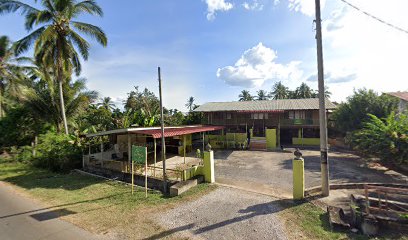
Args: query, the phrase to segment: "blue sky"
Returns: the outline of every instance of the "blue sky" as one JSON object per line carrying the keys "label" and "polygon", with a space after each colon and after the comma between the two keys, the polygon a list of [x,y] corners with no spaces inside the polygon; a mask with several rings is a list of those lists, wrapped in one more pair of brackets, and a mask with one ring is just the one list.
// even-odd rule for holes
{"label": "blue sky", "polygon": [[[82,76],[88,79],[88,87],[99,92],[101,97],[110,96],[118,103],[125,99],[127,94],[134,86],[147,87],[157,93],[157,65],[162,68],[164,104],[169,108],[176,108],[185,111],[184,104],[189,96],[194,96],[198,104],[213,101],[228,101],[237,100],[240,90],[247,89],[254,94],[260,89],[270,90],[275,81],[281,81],[292,89],[304,81],[316,90],[316,53],[313,26],[314,0],[172,0],[121,0],[119,6],[118,1],[100,0],[98,2],[104,11],[104,18],[84,16],[80,19],[101,26],[107,34],[109,40],[108,47],[104,48],[93,42],[89,60],[83,63]],[[406,67],[408,52],[407,42],[408,36],[378,23],[345,5],[340,0],[322,1],[322,11],[326,81],[333,95],[333,100],[342,101],[356,88],[367,87],[380,92],[408,90]],[[408,19],[402,9],[406,9],[407,1],[390,0],[391,4],[384,6],[381,1],[349,0],[354,4],[403,28],[408,28]],[[0,16],[0,34],[9,36],[16,41],[27,34],[23,27],[23,18],[17,14]]]}

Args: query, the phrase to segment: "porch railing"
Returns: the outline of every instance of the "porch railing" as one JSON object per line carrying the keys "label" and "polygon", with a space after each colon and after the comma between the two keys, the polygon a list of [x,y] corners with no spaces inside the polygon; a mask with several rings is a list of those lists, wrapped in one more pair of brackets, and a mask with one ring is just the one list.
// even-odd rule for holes
{"label": "porch railing", "polygon": [[319,120],[317,119],[281,119],[280,122],[281,125],[284,126],[289,126],[304,125],[308,125],[315,126],[319,125]]}

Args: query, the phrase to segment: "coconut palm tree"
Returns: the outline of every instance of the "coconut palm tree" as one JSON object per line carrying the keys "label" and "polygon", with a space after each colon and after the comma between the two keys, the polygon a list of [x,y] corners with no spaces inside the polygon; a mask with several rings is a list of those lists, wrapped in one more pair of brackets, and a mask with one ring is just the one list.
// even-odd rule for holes
{"label": "coconut palm tree", "polygon": [[[332,94],[329,90],[327,86],[325,86],[325,98],[331,99],[330,98]],[[315,92],[313,97],[318,98],[319,96],[319,92],[318,90],[316,91]]]}
{"label": "coconut palm tree", "polygon": [[99,42],[103,46],[107,46],[107,38],[104,32],[98,27],[87,23],[75,21],[74,20],[84,13],[93,15],[102,16],[103,12],[94,0],[87,0],[79,2],[75,0],[41,0],[42,9],[38,9],[34,7],[17,0],[0,0],[0,14],[20,11],[22,15],[25,15],[25,26],[28,32],[32,30],[35,25],[39,27],[28,35],[15,43],[15,51],[17,55],[28,50],[34,42],[34,54],[36,59],[56,69],[56,80],[58,84],[61,113],[65,131],[68,135],[68,129],[63,92],[63,86],[64,80],[70,79],[64,76],[71,76],[73,70],[78,76],[81,69],[80,57],[77,52],[77,49],[84,60],[88,60],[90,44],[77,32],[82,33],[91,37]]}
{"label": "coconut palm tree", "polygon": [[253,96],[250,96],[252,95],[248,92],[250,91],[244,90],[243,89],[239,95],[239,101],[253,101]]}
{"label": "coconut palm tree", "polygon": [[99,107],[101,107],[107,110],[112,111],[116,108],[115,104],[113,103],[111,98],[109,97],[103,97],[105,98],[101,99],[101,102],[96,105]]}
{"label": "coconut palm tree", "polygon": [[296,98],[300,99],[305,98],[313,98],[315,96],[314,91],[314,90],[309,87],[306,83],[302,83],[298,88],[296,88],[295,92]]}
{"label": "coconut palm tree", "polygon": [[195,98],[192,96],[190,97],[189,97],[186,104],[185,105],[189,110],[191,112],[193,110]]}
{"label": "coconut palm tree", "polygon": [[257,100],[268,100],[269,98],[269,96],[265,90],[260,90],[258,91],[257,92]]}
{"label": "coconut palm tree", "polygon": [[[32,68],[29,74],[32,80],[20,100],[37,118],[46,123],[49,123],[57,127],[58,130],[61,130],[61,110],[58,97],[59,97],[59,91],[57,83],[54,79],[55,74],[54,74],[53,69],[42,66],[37,66]],[[93,91],[86,91],[85,79],[79,79],[73,82],[66,80],[65,81],[69,83],[64,85],[64,100],[66,104],[66,116],[72,126],[74,119],[88,107],[97,97],[97,93]]]}
{"label": "coconut palm tree", "polygon": [[284,86],[281,81],[275,83],[270,94],[271,96],[274,100],[279,99],[286,99],[290,97],[290,92],[288,88],[289,87]]}
{"label": "coconut palm tree", "polygon": [[23,73],[27,68],[18,64],[28,59],[23,57],[15,57],[14,52],[11,46],[11,43],[7,36],[1,36],[0,39],[0,118],[4,117],[5,108],[4,110],[7,95],[10,96],[16,96],[20,93],[21,87],[20,83],[24,77]]}

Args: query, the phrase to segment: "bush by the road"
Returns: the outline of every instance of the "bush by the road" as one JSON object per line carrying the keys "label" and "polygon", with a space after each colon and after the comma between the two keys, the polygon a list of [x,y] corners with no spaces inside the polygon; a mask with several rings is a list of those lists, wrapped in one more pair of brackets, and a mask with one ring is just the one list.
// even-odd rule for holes
{"label": "bush by the road", "polygon": [[352,144],[354,148],[368,155],[375,156],[386,162],[395,163],[399,165],[406,165],[408,162],[408,116],[404,114],[395,115],[395,113],[391,113],[388,117],[383,120],[369,113],[370,120],[365,123],[363,128],[355,132],[352,137]]}
{"label": "bush by the road", "polygon": [[34,165],[40,167],[49,169],[55,171],[66,171],[74,168],[80,166],[81,162],[81,151],[80,147],[75,144],[72,138],[68,135],[63,134],[59,134],[52,132],[47,133],[39,136],[38,140],[38,144],[36,147],[36,156],[32,158]]}

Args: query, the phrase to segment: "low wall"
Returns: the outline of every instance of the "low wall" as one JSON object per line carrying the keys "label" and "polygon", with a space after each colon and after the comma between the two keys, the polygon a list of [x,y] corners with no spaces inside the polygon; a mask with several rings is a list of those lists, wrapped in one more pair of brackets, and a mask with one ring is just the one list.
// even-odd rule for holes
{"label": "low wall", "polygon": [[214,164],[214,156],[213,151],[207,152],[209,151],[205,151],[204,154],[204,160],[203,158],[204,165],[194,166],[188,169],[184,170],[183,171],[183,179],[181,180],[185,181],[196,177],[200,175],[203,176],[206,182],[213,182],[215,181]]}
{"label": "low wall", "polygon": [[[108,178],[115,179],[129,183],[131,183],[131,174],[129,173],[120,172],[108,169],[91,166],[88,166],[83,169],[87,172],[88,172]],[[147,181],[148,188],[163,191],[163,183],[162,179],[151,177],[148,176]],[[140,186],[144,187],[145,185],[145,176],[135,174],[134,177],[134,184]],[[177,181],[168,180],[168,187],[167,192],[169,191],[170,187],[171,186],[177,183]]]}
{"label": "low wall", "polygon": [[320,144],[320,138],[292,138],[292,141],[293,145],[304,145],[319,146]]}
{"label": "low wall", "polygon": [[185,181],[193,178],[198,175],[203,175],[204,173],[204,166],[194,166],[190,168],[183,171],[183,181]]}

